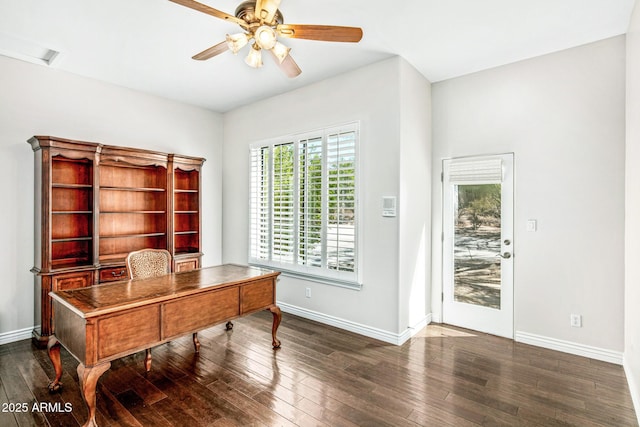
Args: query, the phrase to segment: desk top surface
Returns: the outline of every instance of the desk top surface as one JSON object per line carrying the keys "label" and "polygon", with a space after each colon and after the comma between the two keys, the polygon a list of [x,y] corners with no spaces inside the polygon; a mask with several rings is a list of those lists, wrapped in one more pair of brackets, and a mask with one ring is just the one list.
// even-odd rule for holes
{"label": "desk top surface", "polygon": [[55,300],[65,305],[82,317],[87,318],[189,295],[196,294],[216,288],[220,289],[237,285],[245,282],[278,276],[280,272],[254,267],[227,264],[223,265],[176,273],[145,279],[122,281],[70,290],[50,292],[50,296]]}

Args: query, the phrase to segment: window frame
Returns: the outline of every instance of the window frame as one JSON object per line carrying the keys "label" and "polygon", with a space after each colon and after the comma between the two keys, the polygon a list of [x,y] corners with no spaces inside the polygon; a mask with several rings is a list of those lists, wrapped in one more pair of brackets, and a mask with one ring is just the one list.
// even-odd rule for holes
{"label": "window frame", "polygon": [[[341,125],[259,141],[249,145],[249,182],[248,261],[250,265],[279,270],[283,275],[358,290],[362,288],[361,272],[362,256],[362,213],[360,209],[360,122],[352,122]],[[354,133],[353,152],[353,178],[354,182],[353,199],[354,216],[353,220],[353,272],[329,268],[327,264],[327,254],[328,236],[327,227],[329,214],[328,201],[329,196],[328,185],[330,174],[327,166],[329,139],[331,135]],[[321,138],[321,181],[321,228],[322,266],[302,265],[299,263],[301,238],[300,229],[301,224],[300,179],[303,170],[301,162],[301,144]],[[273,161],[276,147],[290,144],[293,148],[293,243],[293,260],[289,263],[275,260],[273,243],[274,223],[274,170]],[[309,163],[305,163],[304,171],[309,171]],[[264,216],[265,211],[269,218],[265,221]],[[267,208],[262,205],[266,200]],[[267,168],[267,175],[263,172]]]}

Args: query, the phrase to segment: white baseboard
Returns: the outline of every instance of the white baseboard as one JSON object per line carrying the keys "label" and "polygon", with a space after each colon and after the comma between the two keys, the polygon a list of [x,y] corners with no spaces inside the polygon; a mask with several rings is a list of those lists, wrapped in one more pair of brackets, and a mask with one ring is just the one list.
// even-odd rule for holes
{"label": "white baseboard", "polygon": [[623,353],[606,349],[599,348],[586,345],[528,333],[515,331],[515,341],[576,355],[616,364],[623,365]]}
{"label": "white baseboard", "polygon": [[400,334],[396,334],[376,328],[328,315],[278,301],[277,303],[283,312],[288,313],[304,318],[332,326],[395,345],[401,345],[431,322],[431,315],[426,316],[424,319]]}
{"label": "white baseboard", "polygon": [[423,329],[432,322],[431,318],[431,314],[429,314],[414,325],[407,328],[403,333],[398,335],[398,340],[397,345],[402,345],[412,337]]}
{"label": "white baseboard", "polygon": [[24,329],[2,333],[0,335],[0,345],[12,343],[13,342],[31,338],[34,327],[30,327]]}
{"label": "white baseboard", "polygon": [[640,425],[640,378],[635,378],[631,369],[628,364],[626,354],[623,361],[623,365],[630,393],[635,410],[636,415],[638,420],[638,424]]}

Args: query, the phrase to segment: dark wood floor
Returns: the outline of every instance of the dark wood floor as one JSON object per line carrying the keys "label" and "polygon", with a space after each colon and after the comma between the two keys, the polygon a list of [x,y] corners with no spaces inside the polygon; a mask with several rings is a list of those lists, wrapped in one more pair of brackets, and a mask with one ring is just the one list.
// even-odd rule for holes
{"label": "dark wood floor", "polygon": [[[513,341],[442,325],[431,325],[403,346],[394,346],[285,314],[279,332],[283,348],[274,352],[270,346],[271,314],[259,313],[236,321],[234,330],[227,333],[222,325],[200,332],[201,352],[196,357],[189,337],[154,348],[152,372],[145,374],[143,364],[144,352],[115,361],[98,383],[98,425],[103,426],[269,426],[316,425],[339,426],[469,426],[484,425],[549,426],[638,426],[623,370],[618,366],[517,343]],[[54,373],[45,350],[35,349],[28,340],[0,346],[0,426],[76,426],[85,421],[87,412],[80,395],[75,369],[77,362],[63,349],[64,387],[61,394],[49,394],[45,385]]]}

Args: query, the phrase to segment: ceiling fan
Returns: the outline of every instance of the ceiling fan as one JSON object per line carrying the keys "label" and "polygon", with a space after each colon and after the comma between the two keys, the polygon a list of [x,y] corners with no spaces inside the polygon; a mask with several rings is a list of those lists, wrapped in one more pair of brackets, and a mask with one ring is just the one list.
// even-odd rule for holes
{"label": "ceiling fan", "polygon": [[170,1],[227,21],[237,23],[244,31],[233,35],[226,34],[226,40],[207,49],[193,56],[194,60],[207,60],[230,49],[235,54],[253,39],[249,53],[245,60],[247,64],[255,68],[262,67],[262,50],[269,51],[284,73],[291,78],[298,76],[301,70],[289,53],[290,49],[278,41],[278,37],[337,42],[359,42],[363,36],[362,28],[339,26],[290,24],[284,24],[283,16],[278,8],[282,0],[253,0],[243,1],[236,9],[234,16],[218,10],[193,0],[170,0]]}

